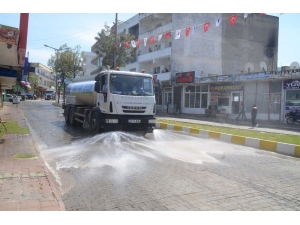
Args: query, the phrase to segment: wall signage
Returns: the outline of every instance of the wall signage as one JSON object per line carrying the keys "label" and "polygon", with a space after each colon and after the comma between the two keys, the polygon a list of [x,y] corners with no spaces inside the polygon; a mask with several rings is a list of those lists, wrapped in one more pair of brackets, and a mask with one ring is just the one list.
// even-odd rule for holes
{"label": "wall signage", "polygon": [[195,71],[190,71],[188,72],[176,73],[176,78],[175,80],[176,84],[179,83],[194,83],[195,79]]}
{"label": "wall signage", "polygon": [[300,89],[300,80],[285,80],[283,83],[283,89]]}
{"label": "wall signage", "polygon": [[231,84],[215,85],[211,84],[209,88],[210,91],[213,92],[227,92],[238,91],[242,91],[243,89],[243,85],[239,84]]}

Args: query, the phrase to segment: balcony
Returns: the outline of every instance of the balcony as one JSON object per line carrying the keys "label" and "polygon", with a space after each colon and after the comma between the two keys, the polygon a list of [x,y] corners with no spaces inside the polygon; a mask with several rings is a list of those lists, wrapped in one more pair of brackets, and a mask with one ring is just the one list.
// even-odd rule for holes
{"label": "balcony", "polygon": [[166,58],[170,57],[171,53],[171,47],[167,47],[169,48],[166,48],[156,51],[144,54],[139,56],[138,58],[138,62],[141,63],[149,61],[154,61],[152,60],[162,58]]}
{"label": "balcony", "polygon": [[163,34],[167,32],[172,30],[172,23],[168,23],[168,24],[163,25],[146,32],[139,35],[139,39],[142,40],[147,37],[156,36],[159,34]]}
{"label": "balcony", "polygon": [[171,72],[168,72],[164,73],[152,74],[155,76],[156,74],[157,78],[155,79],[162,81],[162,82],[165,81],[170,81],[171,79]]}

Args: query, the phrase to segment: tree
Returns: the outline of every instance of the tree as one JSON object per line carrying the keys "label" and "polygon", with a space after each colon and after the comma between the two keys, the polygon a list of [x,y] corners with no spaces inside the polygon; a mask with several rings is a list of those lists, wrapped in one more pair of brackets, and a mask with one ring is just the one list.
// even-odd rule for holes
{"label": "tree", "polygon": [[53,57],[51,54],[51,58],[48,61],[48,65],[54,72],[58,74],[58,73],[62,75],[62,79],[67,78],[71,78],[75,77],[76,74],[80,74],[82,70],[82,62],[83,64],[82,54],[80,51],[80,46],[78,45],[73,49],[69,48],[66,44],[62,45],[59,49],[55,51],[55,55]]}
{"label": "tree", "polygon": [[[99,35],[94,38],[96,39],[98,43],[97,48],[97,54],[103,57],[102,62],[104,66],[108,65],[112,68],[120,67],[124,67],[128,61],[133,59],[136,55],[136,50],[137,48],[132,47],[131,42],[131,41],[135,39],[135,35],[126,34],[126,30],[117,35],[116,46],[115,43],[115,29],[110,27],[105,23],[104,27],[101,31],[96,34]],[[114,51],[116,51],[116,65],[114,65]],[[126,41],[128,45],[127,47],[126,45]]]}
{"label": "tree", "polygon": [[38,76],[34,75],[30,75],[29,77],[28,75],[28,81],[30,84],[33,91],[34,94],[36,89],[36,88],[38,85]]}

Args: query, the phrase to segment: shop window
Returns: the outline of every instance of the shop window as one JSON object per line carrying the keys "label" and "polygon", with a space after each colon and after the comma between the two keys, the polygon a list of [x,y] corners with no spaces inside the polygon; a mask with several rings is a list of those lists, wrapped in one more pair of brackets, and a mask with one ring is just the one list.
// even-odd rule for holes
{"label": "shop window", "polygon": [[220,98],[219,96],[218,101],[218,106],[229,106],[229,98]]}
{"label": "shop window", "polygon": [[202,85],[201,88],[201,92],[208,92],[208,85]]}

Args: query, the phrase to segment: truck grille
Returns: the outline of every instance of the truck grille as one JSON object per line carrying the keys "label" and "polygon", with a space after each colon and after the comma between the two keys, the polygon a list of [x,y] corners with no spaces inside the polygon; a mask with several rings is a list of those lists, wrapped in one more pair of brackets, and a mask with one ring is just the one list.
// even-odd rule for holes
{"label": "truck grille", "polygon": [[122,106],[123,112],[126,113],[145,113],[146,107],[142,106]]}

